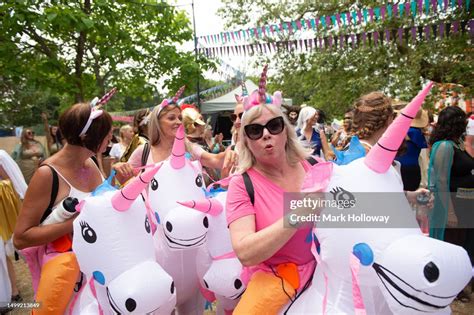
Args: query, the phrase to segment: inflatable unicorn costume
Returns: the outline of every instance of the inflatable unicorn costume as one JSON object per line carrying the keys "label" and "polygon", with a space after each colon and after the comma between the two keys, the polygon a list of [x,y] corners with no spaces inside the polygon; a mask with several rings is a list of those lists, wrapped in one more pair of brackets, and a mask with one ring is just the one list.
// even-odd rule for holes
{"label": "inflatable unicorn costume", "polygon": [[[397,150],[404,138],[412,120],[415,116],[432,85],[431,82],[405,107],[400,116],[396,118],[365,158],[361,158],[342,166],[327,164],[316,165],[315,170],[332,167],[332,175],[327,190],[332,193],[334,199],[350,199],[360,192],[380,193],[385,192],[396,192],[392,206],[396,211],[389,213],[392,217],[404,218],[406,226],[368,227],[364,228],[356,227],[336,228],[322,222],[316,224],[315,233],[321,246],[312,286],[298,299],[292,304],[287,313],[292,314],[354,314],[399,314],[450,313],[450,304],[471,278],[471,263],[464,248],[423,236],[417,225],[415,217],[403,193],[403,186],[396,170],[391,166]],[[350,210],[357,215],[368,209],[358,205],[359,199],[355,197],[355,207]],[[385,207],[390,208],[379,203],[374,204],[380,204],[379,213],[385,212]],[[323,209],[322,214],[330,213],[330,209]]]}
{"label": "inflatable unicorn costume", "polygon": [[157,166],[141,174],[121,190],[109,190],[87,198],[76,207],[80,214],[74,221],[74,230],[73,249],[76,255],[80,268],[86,279],[82,283],[78,294],[70,304],[70,314],[121,314],[125,313],[146,314],[170,314],[175,306],[176,294],[173,280],[156,261],[152,234],[157,230],[153,224],[152,211],[146,207],[141,194],[161,166]]}

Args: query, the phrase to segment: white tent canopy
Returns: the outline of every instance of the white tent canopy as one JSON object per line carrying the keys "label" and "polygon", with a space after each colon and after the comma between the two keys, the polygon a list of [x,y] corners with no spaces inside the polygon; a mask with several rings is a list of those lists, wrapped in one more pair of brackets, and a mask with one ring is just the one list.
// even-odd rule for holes
{"label": "white tent canopy", "polygon": [[[240,95],[242,94],[241,86],[240,86],[224,95],[216,98],[203,103],[201,106],[201,112],[204,114],[211,114],[224,111],[233,111],[236,103],[235,94]],[[245,85],[249,93],[259,88],[256,84],[250,80],[245,80]],[[284,104],[292,105],[292,99],[284,99]]]}

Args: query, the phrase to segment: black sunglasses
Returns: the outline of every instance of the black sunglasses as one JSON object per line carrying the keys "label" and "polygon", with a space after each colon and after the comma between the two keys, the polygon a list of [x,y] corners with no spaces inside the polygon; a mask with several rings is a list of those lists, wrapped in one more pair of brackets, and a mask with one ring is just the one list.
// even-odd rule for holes
{"label": "black sunglasses", "polygon": [[241,118],[242,120],[243,112],[242,112],[237,115],[233,113],[230,116],[231,121],[234,122],[238,119],[237,118],[238,116],[240,120]]}
{"label": "black sunglasses", "polygon": [[257,124],[250,124],[244,127],[245,132],[248,138],[252,140],[256,140],[260,139],[263,135],[264,128],[265,129],[267,129],[270,134],[275,135],[280,134],[284,129],[284,122],[283,117],[279,116],[272,119],[268,121],[265,125]]}

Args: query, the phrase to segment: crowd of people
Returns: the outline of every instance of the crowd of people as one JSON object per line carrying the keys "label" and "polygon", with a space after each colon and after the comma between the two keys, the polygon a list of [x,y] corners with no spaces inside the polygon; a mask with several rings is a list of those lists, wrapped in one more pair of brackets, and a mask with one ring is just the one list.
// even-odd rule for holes
{"label": "crowd of people", "polygon": [[[57,224],[41,225],[53,209],[68,197],[82,200],[104,181],[106,176],[99,159],[109,148],[118,185],[124,185],[144,167],[170,158],[177,131],[183,124],[186,136],[186,155],[202,164],[207,185],[230,176],[227,201],[227,221],[234,251],[242,265],[252,269],[250,280],[234,314],[254,314],[255,299],[266,305],[268,313],[274,313],[310,284],[316,264],[308,243],[304,241],[310,229],[284,228],[282,211],[284,193],[300,191],[306,174],[314,163],[328,161],[347,163],[370,151],[399,112],[393,100],[381,92],[372,92],[362,96],[344,113],[342,124],[336,131],[326,124],[323,111],[310,106],[281,106],[281,95],[266,95],[261,83],[259,90],[240,96],[230,117],[233,124],[231,146],[223,146],[223,134],[213,134],[212,127],[195,106],[178,106],[179,95],[158,105],[152,110],[140,110],[134,117],[133,126],[124,125],[119,128],[119,139],[110,147],[113,134],[112,118],[106,111],[83,103],[73,105],[59,117],[59,127],[49,127],[46,114],[42,116],[47,132],[47,150],[34,137],[34,132],[28,127],[22,131],[20,142],[10,155],[20,169],[16,170],[3,150],[0,168],[1,188],[0,231],[4,244],[13,239],[14,248],[25,254],[32,248],[44,247],[46,253],[55,259],[55,254],[72,251],[73,217]],[[409,202],[415,206],[420,194],[435,193],[429,204],[430,236],[463,246],[472,260],[474,256],[474,217],[469,208],[474,187],[474,116],[454,105],[439,112],[436,120],[430,122],[426,110],[420,110],[413,122],[393,164],[399,173]],[[46,301],[51,279],[45,278],[52,273],[42,272],[35,285],[38,301]],[[11,259],[6,257],[13,301],[20,301]],[[343,162],[340,154],[351,149],[353,137],[359,139],[361,154]],[[54,302],[65,309],[75,289],[72,282]],[[70,262],[69,267],[54,273],[66,272],[76,277],[80,274],[78,263]],[[284,280],[284,291],[262,289],[280,286]],[[249,180],[253,188],[250,196],[248,185]],[[23,175],[24,183],[17,179],[19,174]],[[470,297],[459,295],[465,302]],[[264,86],[266,78],[264,73],[262,80]]]}

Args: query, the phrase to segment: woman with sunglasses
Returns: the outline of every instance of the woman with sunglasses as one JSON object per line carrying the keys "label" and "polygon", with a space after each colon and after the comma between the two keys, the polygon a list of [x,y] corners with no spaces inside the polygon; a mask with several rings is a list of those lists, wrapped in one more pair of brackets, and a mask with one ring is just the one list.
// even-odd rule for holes
{"label": "woman with sunglasses", "polygon": [[[282,307],[299,294],[309,285],[315,266],[315,261],[310,249],[311,244],[305,241],[312,228],[284,228],[284,192],[301,192],[306,172],[312,168],[306,160],[311,152],[300,144],[291,125],[280,108],[282,95],[277,91],[273,97],[266,95],[263,87],[263,92],[254,91],[244,104],[246,110],[242,118],[242,127],[239,135],[240,140],[237,146],[239,151],[239,174],[231,179],[227,199],[227,219],[234,251],[248,273],[250,278],[247,288],[233,314],[278,314]],[[247,190],[249,180],[253,189]],[[266,79],[263,74],[261,81]]]}
{"label": "woman with sunglasses", "polygon": [[38,167],[41,162],[47,157],[45,149],[41,143],[35,139],[35,133],[29,128],[22,130],[21,136],[21,140],[19,144],[15,147],[11,157],[18,163],[27,184],[29,183],[34,173]]}
{"label": "woman with sunglasses", "polygon": [[32,276],[37,301],[42,303],[42,308],[35,310],[35,314],[64,314],[69,301],[73,294],[75,284],[79,275],[79,267],[71,251],[72,242],[73,221],[76,216],[59,223],[43,225],[44,221],[55,208],[64,206],[63,200],[69,197],[80,201],[90,195],[93,190],[103,182],[102,174],[91,158],[96,154],[104,152],[112,136],[112,117],[106,112],[96,108],[87,103],[80,103],[73,106],[65,111],[59,118],[59,127],[67,142],[63,148],[43,163],[34,174],[28,187],[16,225],[13,240],[16,248],[21,249],[27,260]]}

